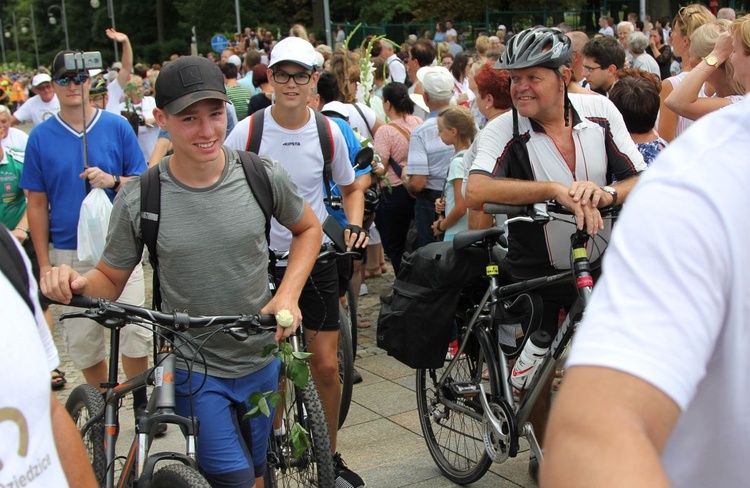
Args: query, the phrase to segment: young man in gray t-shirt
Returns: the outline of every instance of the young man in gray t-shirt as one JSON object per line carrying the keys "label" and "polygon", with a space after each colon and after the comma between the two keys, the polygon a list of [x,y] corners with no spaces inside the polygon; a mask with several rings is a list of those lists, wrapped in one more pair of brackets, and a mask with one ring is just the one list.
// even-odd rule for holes
{"label": "young man in gray t-shirt", "polygon": [[[188,56],[169,63],[157,78],[155,118],[159,126],[170,132],[175,154],[160,161],[161,207],[157,247],[163,310],[187,309],[190,314],[208,315],[291,311],[295,323],[289,328],[278,327],[274,338],[265,333],[240,343],[222,333],[212,336],[200,349],[206,364],[189,372],[176,370],[177,410],[182,415],[195,415],[201,423],[198,462],[204,474],[214,487],[227,485],[250,486],[263,479],[267,441],[272,420],[264,415],[251,420],[252,441],[247,446],[240,431],[235,412],[241,409],[252,392],[277,389],[279,361],[259,357],[265,345],[287,338],[297,327],[302,317],[297,302],[321,245],[322,231],[317,218],[298,192],[285,169],[271,160],[263,160],[273,189],[273,216],[293,234],[287,274],[272,299],[267,286],[267,247],[264,216],[246,180],[237,152],[223,146],[226,126],[226,94],[220,69],[205,58]],[[138,180],[124,185],[114,204],[106,249],[96,268],[82,276],[67,267],[56,268],[43,279],[42,290],[52,299],[67,303],[74,293],[115,300],[142,253],[143,243],[140,228],[140,186]]]}

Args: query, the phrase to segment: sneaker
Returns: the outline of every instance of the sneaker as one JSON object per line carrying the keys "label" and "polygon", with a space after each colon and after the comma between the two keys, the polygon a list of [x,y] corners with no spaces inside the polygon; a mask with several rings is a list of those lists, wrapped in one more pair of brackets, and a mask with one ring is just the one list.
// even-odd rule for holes
{"label": "sneaker", "polygon": [[538,483],[539,463],[536,457],[533,452],[531,452],[528,467],[528,472],[530,476],[534,481]]}
{"label": "sneaker", "polygon": [[[459,347],[458,341],[457,339],[450,342],[448,349],[445,359],[448,361],[452,360],[458,351]],[[461,359],[465,358],[465,353],[461,353]]]}
{"label": "sneaker", "polygon": [[369,292],[368,291],[367,285],[364,283],[362,283],[360,287],[359,296],[364,296],[368,295]]}
{"label": "sneaker", "polygon": [[352,381],[353,379],[353,384],[358,384],[362,382],[363,380],[362,374],[357,371],[359,370],[353,369]]}
{"label": "sneaker", "polygon": [[[166,435],[168,428],[167,424],[163,423],[158,423],[154,433],[154,437],[160,438]],[[146,405],[141,406],[134,409],[134,416],[136,421],[145,414],[146,410]]]}
{"label": "sneaker", "polygon": [[361,477],[349,469],[341,457],[340,453],[336,452],[333,457],[334,469],[336,475],[336,479],[334,484],[335,488],[365,488],[366,484]]}

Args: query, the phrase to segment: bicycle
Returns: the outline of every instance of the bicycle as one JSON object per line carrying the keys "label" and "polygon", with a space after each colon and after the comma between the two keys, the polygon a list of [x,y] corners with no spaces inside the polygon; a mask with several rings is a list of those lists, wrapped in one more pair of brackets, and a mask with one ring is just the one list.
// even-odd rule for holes
{"label": "bicycle", "polygon": [[[456,312],[459,348],[441,369],[419,369],[416,373],[416,389],[421,428],[431,456],[444,475],[453,482],[463,484],[475,482],[483,476],[493,462],[502,463],[518,454],[520,437],[525,437],[539,460],[543,458],[533,427],[528,421],[532,409],[554,373],[556,364],[566,349],[588,303],[593,286],[589,258],[586,245],[590,237],[582,230],[576,230],[571,236],[572,269],[551,275],[501,286],[497,264],[493,261],[493,248],[504,240],[503,228],[459,232],[452,245],[456,250],[479,244],[488,254],[487,276],[490,283],[480,299],[462,292],[471,307]],[[571,281],[577,290],[577,298],[567,313],[548,351],[537,368],[532,381],[520,402],[515,399],[510,379],[511,372],[510,355],[501,346],[499,338],[502,333],[500,320],[518,296],[545,286]],[[485,204],[485,213],[516,215],[505,223],[520,221],[542,224],[555,220],[570,221],[552,216],[549,212],[568,213],[560,204],[545,203],[526,206]],[[603,208],[602,215],[614,215],[616,210]],[[527,330],[526,339],[533,331]]]}
{"label": "bicycle", "polygon": [[[122,399],[131,392],[154,385],[145,413],[136,421],[136,434],[125,460],[116,486],[159,487],[183,486],[199,488],[210,487],[199,471],[196,456],[196,446],[198,431],[198,420],[192,417],[184,417],[175,413],[175,391],[174,376],[177,353],[171,340],[163,340],[156,356],[154,366],[122,383],[117,383],[120,331],[127,324],[152,325],[175,334],[188,329],[221,325],[221,330],[238,340],[244,340],[251,334],[276,331],[276,319],[271,315],[238,315],[207,317],[192,317],[183,312],[164,313],[118,302],[74,295],[69,306],[88,309],[82,312],[64,313],[60,319],[80,317],[91,319],[110,330],[110,348],[109,369],[104,398],[94,386],[87,384],[77,386],[71,393],[65,406],[76,424],[86,446],[95,474],[101,485],[110,488],[115,486],[115,461],[122,459],[115,451],[119,429],[119,407]],[[168,452],[150,453],[154,430],[159,423],[178,425],[185,438],[185,452]]]}

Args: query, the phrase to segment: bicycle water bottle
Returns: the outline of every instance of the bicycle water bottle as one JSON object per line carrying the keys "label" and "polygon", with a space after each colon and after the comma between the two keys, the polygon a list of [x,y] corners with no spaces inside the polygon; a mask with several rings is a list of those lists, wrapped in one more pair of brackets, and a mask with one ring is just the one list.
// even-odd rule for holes
{"label": "bicycle water bottle", "polygon": [[536,330],[527,341],[522,352],[518,358],[513,368],[511,376],[511,382],[514,387],[520,390],[525,389],[532,381],[538,367],[551,345],[552,341],[552,337],[546,331]]}

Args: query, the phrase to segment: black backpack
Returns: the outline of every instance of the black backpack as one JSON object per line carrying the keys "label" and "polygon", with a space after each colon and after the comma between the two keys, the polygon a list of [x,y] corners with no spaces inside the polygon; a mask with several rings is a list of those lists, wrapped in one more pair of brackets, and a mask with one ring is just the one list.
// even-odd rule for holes
{"label": "black backpack", "polygon": [[[334,153],[334,144],[330,124],[326,116],[316,111],[313,111],[318,132],[324,164],[323,177],[325,185],[324,186],[328,200],[331,201],[330,182],[332,179],[332,169],[331,165]],[[263,133],[265,109],[254,112],[250,117],[250,121],[246,146],[244,150],[257,154],[260,148]]]}
{"label": "black backpack", "polygon": [[13,241],[15,239],[7,230],[3,229],[0,233],[0,270],[5,275],[21,297],[22,297],[32,314],[36,314],[33,302],[29,294],[30,283],[28,277],[28,272],[22,257]]}
{"label": "black backpack", "polygon": [[[159,310],[161,306],[161,298],[156,243],[158,234],[161,197],[161,192],[159,163],[140,175],[141,195],[141,232],[142,238],[149,251],[149,260],[153,270],[153,296],[152,309]],[[242,151],[238,151],[245,175],[251,190],[265,217],[265,230],[266,240],[270,245],[270,236],[271,220],[273,209],[273,189],[262,161],[257,154]]]}

